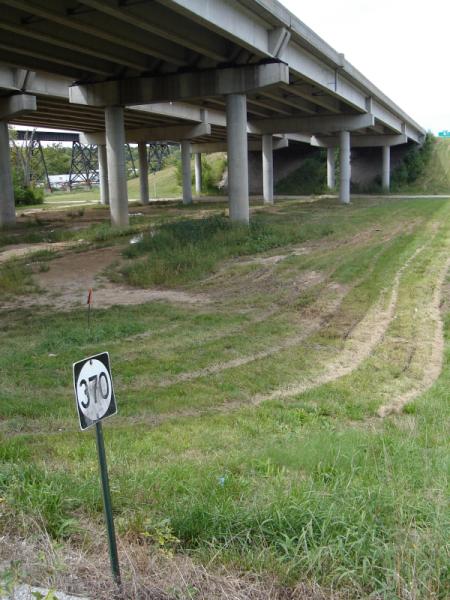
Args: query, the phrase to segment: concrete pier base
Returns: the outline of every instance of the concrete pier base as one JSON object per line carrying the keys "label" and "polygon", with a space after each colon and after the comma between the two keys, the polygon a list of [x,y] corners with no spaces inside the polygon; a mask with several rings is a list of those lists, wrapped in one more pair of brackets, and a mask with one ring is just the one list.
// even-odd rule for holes
{"label": "concrete pier base", "polygon": [[98,147],[98,158],[99,172],[100,194],[100,201],[102,205],[109,205],[109,190],[108,177],[107,154],[106,145],[100,144]]}
{"label": "concrete pier base", "polygon": [[0,227],[2,227],[15,224],[16,220],[14,194],[10,161],[9,138],[8,125],[5,121],[0,121]]}
{"label": "concrete pier base", "polygon": [[196,195],[200,195],[201,194],[202,182],[202,166],[201,157],[202,157],[201,153],[195,153],[194,158],[195,156],[195,189]]}
{"label": "concrete pier base", "polygon": [[230,219],[236,222],[249,223],[249,195],[248,162],[247,117],[247,102],[245,94],[230,94],[226,98],[227,142],[228,164],[228,182]]}
{"label": "concrete pier base", "polygon": [[183,204],[187,205],[192,203],[192,189],[191,166],[191,142],[188,140],[183,140],[181,143],[182,176]]}
{"label": "concrete pier base", "polygon": [[109,189],[109,193],[111,220],[112,225],[118,227],[125,227],[129,225],[127,182],[126,170],[125,145],[124,114],[123,107],[115,106],[105,107],[105,125]]}
{"label": "concrete pier base", "polygon": [[271,134],[262,135],[262,159],[263,181],[263,194],[264,204],[274,204],[274,185],[273,162],[273,139]]}
{"label": "concrete pier base", "polygon": [[144,205],[149,205],[149,192],[148,169],[148,165],[147,146],[146,142],[139,142],[138,146],[139,160],[139,170],[140,192],[140,202]]}
{"label": "concrete pier base", "polygon": [[350,132],[346,131],[341,131],[340,134],[340,202],[346,204],[350,203],[350,192],[351,170],[351,162],[350,139]]}
{"label": "concrete pier base", "polygon": [[327,150],[327,188],[330,190],[334,190],[336,186],[335,169],[335,147],[328,147]]}
{"label": "concrete pier base", "polygon": [[384,192],[390,192],[390,146],[383,146],[382,149],[382,188]]}

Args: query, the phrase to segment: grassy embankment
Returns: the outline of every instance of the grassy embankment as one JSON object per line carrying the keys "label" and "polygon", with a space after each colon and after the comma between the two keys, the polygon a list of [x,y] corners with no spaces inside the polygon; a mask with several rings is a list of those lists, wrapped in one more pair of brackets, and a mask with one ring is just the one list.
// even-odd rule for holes
{"label": "grassy embankment", "polygon": [[[448,360],[437,382],[405,407],[402,416],[376,417],[378,409],[425,385],[440,340],[436,316],[442,303],[445,340],[444,359],[450,356],[450,312],[447,286],[443,304],[438,295],[450,249],[450,206],[448,202],[365,200],[346,208],[325,200],[314,204],[281,203],[276,210],[260,209],[251,232],[226,226],[219,217],[202,224],[169,225],[136,246],[120,276],[133,283],[178,285],[205,295],[209,302],[189,307],[160,302],[95,311],[93,329],[87,333],[83,311],[56,314],[51,310],[9,312],[1,315],[1,369],[0,532],[30,537],[38,521],[53,539],[86,549],[102,519],[94,440],[90,433],[78,433],[71,384],[71,363],[105,348],[110,351],[120,414],[105,426],[117,525],[120,539],[137,541],[152,554],[160,547],[189,555],[212,570],[222,565],[272,577],[287,586],[303,581],[350,594],[351,598],[445,598],[448,591],[446,480],[448,455]],[[188,581],[177,597],[195,598],[196,591]],[[246,254],[247,260],[228,260]]]}

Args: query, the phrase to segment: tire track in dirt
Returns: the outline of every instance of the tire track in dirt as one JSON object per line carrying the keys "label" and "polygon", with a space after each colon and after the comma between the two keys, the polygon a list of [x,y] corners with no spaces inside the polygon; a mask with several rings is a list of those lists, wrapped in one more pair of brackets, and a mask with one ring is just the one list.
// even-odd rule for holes
{"label": "tire track in dirt", "polygon": [[[325,306],[320,317],[303,323],[304,329],[300,334],[290,337],[276,344],[265,350],[245,356],[214,364],[204,368],[193,371],[181,373],[179,375],[163,380],[157,384],[157,388],[164,388],[184,382],[191,381],[198,378],[214,375],[229,369],[241,367],[256,361],[264,359],[300,344],[327,324],[335,315],[348,293],[363,283],[370,276],[374,269],[376,262],[383,252],[381,249],[372,259],[372,263],[363,277],[359,278],[350,286],[340,287],[332,283],[327,286],[334,290],[337,296],[329,301]],[[351,338],[351,332],[353,332],[365,317],[364,317],[356,323],[352,325],[350,329],[345,335],[345,339]]]}
{"label": "tire track in dirt", "polygon": [[435,329],[434,336],[428,340],[419,339],[415,350],[417,351],[418,346],[429,346],[429,359],[424,369],[423,378],[414,386],[409,390],[393,399],[391,402],[380,407],[377,412],[378,417],[384,418],[392,414],[400,414],[405,406],[430,388],[438,378],[441,372],[443,364],[444,346],[444,333],[443,322],[440,308],[442,299],[442,290],[445,279],[450,268],[450,258],[448,258],[440,272],[433,295],[432,300],[427,310],[429,319],[435,323]]}
{"label": "tire track in dirt", "polygon": [[250,404],[258,405],[265,401],[287,398],[304,392],[308,390],[336,380],[349,374],[358,368],[372,353],[375,347],[381,342],[394,315],[398,299],[399,286],[403,273],[420,253],[424,250],[425,246],[421,246],[409,257],[397,272],[392,287],[391,295],[388,305],[382,308],[385,297],[385,293],[368,312],[347,338],[344,349],[335,360],[330,362],[321,374],[307,378],[301,382],[280,388],[268,394],[258,394],[251,399]]}

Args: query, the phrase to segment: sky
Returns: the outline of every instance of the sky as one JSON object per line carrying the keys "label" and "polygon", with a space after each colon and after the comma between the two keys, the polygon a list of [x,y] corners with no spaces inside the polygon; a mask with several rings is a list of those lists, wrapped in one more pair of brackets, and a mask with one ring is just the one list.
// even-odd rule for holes
{"label": "sky", "polygon": [[450,130],[450,0],[280,0],[286,7],[337,51],[344,53],[346,59],[420,125],[436,134],[443,129]]}

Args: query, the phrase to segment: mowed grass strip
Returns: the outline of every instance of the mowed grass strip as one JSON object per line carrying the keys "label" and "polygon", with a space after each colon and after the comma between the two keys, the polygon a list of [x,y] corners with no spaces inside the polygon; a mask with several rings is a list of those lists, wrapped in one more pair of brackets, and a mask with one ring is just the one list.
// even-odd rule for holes
{"label": "mowed grass strip", "polygon": [[[163,532],[167,545],[176,552],[186,552],[203,562],[272,574],[284,582],[311,581],[328,588],[348,590],[352,597],[419,598],[445,598],[448,590],[446,508],[448,389],[450,373],[446,365],[436,385],[409,406],[406,415],[381,421],[373,417],[388,392],[391,396],[420,380],[427,354],[408,363],[408,352],[421,335],[433,335],[433,324],[422,315],[414,319],[417,310],[429,303],[447,251],[449,203],[414,200],[394,203],[365,201],[347,212],[332,204],[308,206],[284,204],[280,209],[287,220],[306,219],[332,221],[340,239],[354,235],[362,225],[384,230],[394,217],[406,225],[383,244],[378,236],[322,251],[319,243],[309,254],[289,257],[273,267],[273,278],[285,285],[297,272],[317,269],[325,274],[320,293],[328,294],[326,285],[345,286],[342,302],[320,329],[303,343],[260,361],[180,384],[157,388],[161,378],[248,353],[255,346],[276,343],[301,330],[302,320],[315,313],[319,297],[299,306],[284,289],[275,302],[276,316],[255,322],[247,297],[260,299],[254,311],[266,312],[274,304],[263,289],[244,289],[228,310],[226,294],[226,269],[222,278],[224,300],[207,307],[180,308],[160,303],[98,312],[91,334],[87,335],[81,311],[62,315],[33,314],[5,316],[2,326],[0,351],[2,358],[2,429],[0,494],[3,498],[0,526],[10,529],[13,517],[19,531],[28,518],[41,519],[52,537],[79,539],[79,530],[90,522],[101,523],[101,501],[93,436],[77,432],[70,377],[72,361],[113,344],[113,367],[121,415],[108,424],[106,435],[117,524],[120,535],[133,537],[145,544]],[[400,281],[396,314],[375,354],[346,377],[286,399],[246,408],[245,403],[255,393],[267,392],[317,371],[344,348],[347,334],[377,302],[387,302],[390,288],[399,269],[414,255]],[[232,412],[179,418],[176,411],[220,406],[237,399],[245,404]],[[446,358],[450,351],[450,321],[445,317]],[[154,426],[155,413],[169,419]],[[35,433],[26,435],[31,421]],[[407,362],[414,371],[402,370]],[[324,244],[334,237],[326,234]]]}

